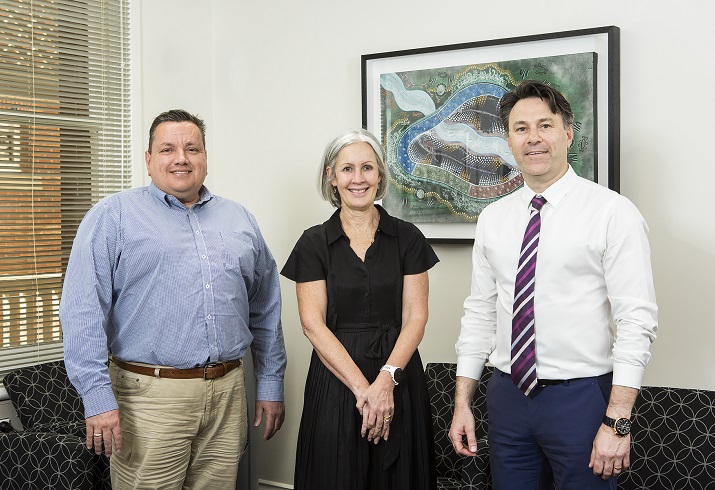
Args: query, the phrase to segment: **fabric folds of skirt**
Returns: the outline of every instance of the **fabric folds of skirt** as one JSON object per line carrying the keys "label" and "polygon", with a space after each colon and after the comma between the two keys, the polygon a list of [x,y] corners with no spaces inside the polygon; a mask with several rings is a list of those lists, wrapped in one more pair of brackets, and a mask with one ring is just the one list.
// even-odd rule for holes
{"label": "fabric folds of skirt", "polygon": [[[295,488],[307,490],[337,489],[354,490],[430,490],[436,487],[434,465],[433,438],[429,402],[424,374],[419,353],[415,353],[405,369],[405,381],[395,388],[395,411],[388,440],[375,444],[360,436],[362,419],[356,407],[356,399],[350,390],[324,366],[315,352],[313,352],[304,393],[304,405],[299,432],[296,457]],[[374,381],[392,349],[394,340],[378,356],[374,356],[376,335],[381,325],[340,325],[334,332],[370,383]]]}

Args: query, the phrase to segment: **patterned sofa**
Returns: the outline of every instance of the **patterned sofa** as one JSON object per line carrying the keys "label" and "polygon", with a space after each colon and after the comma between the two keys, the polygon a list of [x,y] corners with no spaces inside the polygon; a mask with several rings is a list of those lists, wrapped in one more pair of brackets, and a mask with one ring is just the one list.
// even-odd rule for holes
{"label": "patterned sofa", "polygon": [[85,447],[85,425],[82,401],[69,381],[63,360],[17,369],[3,378],[3,383],[17,412],[18,417],[25,431],[0,434],[0,490],[57,489],[99,490],[111,489],[109,474],[109,460],[104,456],[98,456]]}
{"label": "patterned sofa", "polygon": [[618,490],[715,490],[715,391],[659,387],[643,387],[634,407],[632,437],[631,468],[618,479]]}
{"label": "patterned sofa", "polygon": [[[631,468],[620,476],[618,482],[618,490],[715,490],[715,392],[694,389],[657,387],[643,387],[634,406],[631,457]],[[478,387],[472,407],[475,417],[479,451],[476,458],[462,458],[455,455],[448,434],[453,412],[453,398],[457,365],[448,363],[429,363],[426,368],[434,428],[439,490],[462,489],[466,490],[491,489],[487,436],[486,383],[492,373],[492,368],[486,368]]]}
{"label": "patterned sofa", "polygon": [[486,368],[478,385],[472,407],[475,418],[478,447],[477,457],[471,458],[464,458],[455,454],[448,434],[454,410],[454,392],[456,381],[456,364],[444,363],[429,363],[426,367],[426,374],[431,405],[436,457],[437,483],[438,490],[468,490],[491,489],[491,474],[489,468],[488,443],[487,438],[488,422],[486,404],[486,384],[492,373],[493,368]]}

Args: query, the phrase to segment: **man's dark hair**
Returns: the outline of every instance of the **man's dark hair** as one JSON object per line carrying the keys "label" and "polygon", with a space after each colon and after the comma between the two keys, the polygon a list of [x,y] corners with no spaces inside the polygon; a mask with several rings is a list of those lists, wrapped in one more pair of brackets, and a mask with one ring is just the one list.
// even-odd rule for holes
{"label": "man's dark hair", "polygon": [[508,134],[509,131],[509,117],[512,110],[516,103],[523,99],[532,98],[539,98],[547,104],[552,113],[561,115],[565,128],[569,128],[573,123],[573,113],[570,105],[562,93],[551,87],[543,83],[533,80],[526,80],[504,95],[499,102],[499,107],[500,117]]}
{"label": "man's dark hair", "polygon": [[200,130],[203,146],[206,147],[205,136],[205,124],[202,119],[181,109],[174,109],[162,113],[157,116],[152,123],[149,134],[149,143],[148,150],[151,154],[154,136],[158,125],[165,122],[190,122],[196,125]]}

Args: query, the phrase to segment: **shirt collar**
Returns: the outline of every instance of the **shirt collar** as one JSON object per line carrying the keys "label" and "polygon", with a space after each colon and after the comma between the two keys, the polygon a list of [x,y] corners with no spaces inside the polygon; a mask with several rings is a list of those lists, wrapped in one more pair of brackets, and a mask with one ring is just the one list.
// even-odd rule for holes
{"label": "shirt collar", "polygon": [[[342,236],[345,236],[340,220],[340,208],[338,208],[332,215],[326,223],[326,236],[329,245],[336,241]],[[392,236],[396,236],[396,226],[395,219],[387,213],[387,211],[379,205],[375,204],[380,216],[377,230]]]}
{"label": "shirt collar", "polygon": [[[567,172],[559,179],[548,187],[544,192],[540,193],[552,206],[557,207],[559,203],[574,185],[576,181],[577,176],[573,168],[569,165]],[[528,187],[527,183],[524,183],[523,191],[521,195],[524,202],[527,206],[537,193]]]}
{"label": "shirt collar", "polygon": [[[175,205],[184,207],[187,207],[175,197],[161,190],[151,181],[148,187],[149,193],[160,200],[168,206]],[[194,205],[201,205],[213,199],[214,195],[209,191],[207,187],[202,185],[202,186],[199,192],[200,197],[198,202]]]}

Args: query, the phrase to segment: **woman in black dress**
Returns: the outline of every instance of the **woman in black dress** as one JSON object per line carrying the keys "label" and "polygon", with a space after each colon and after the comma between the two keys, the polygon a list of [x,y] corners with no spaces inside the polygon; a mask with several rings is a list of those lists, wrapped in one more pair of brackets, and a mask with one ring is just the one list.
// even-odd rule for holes
{"label": "woman in black dress", "polygon": [[392,217],[373,201],[383,198],[389,179],[382,148],[373,135],[362,129],[339,135],[326,148],[321,164],[319,181],[322,196],[338,209],[327,222],[306,230],[298,241],[281,273],[296,283],[299,313],[303,331],[314,347],[305,388],[304,405],[298,439],[294,485],[297,490],[431,490],[436,488],[431,417],[425,377],[417,347],[423,336],[428,314],[428,270],[439,261],[423,235],[414,225]]}

